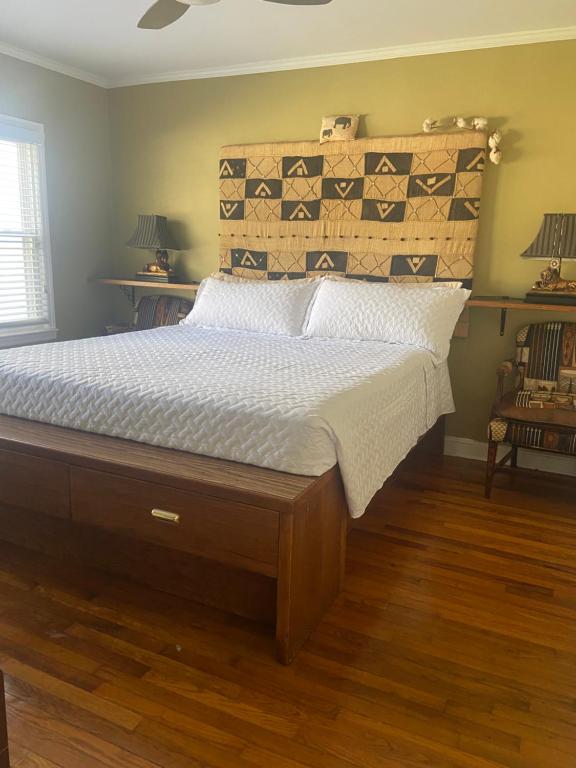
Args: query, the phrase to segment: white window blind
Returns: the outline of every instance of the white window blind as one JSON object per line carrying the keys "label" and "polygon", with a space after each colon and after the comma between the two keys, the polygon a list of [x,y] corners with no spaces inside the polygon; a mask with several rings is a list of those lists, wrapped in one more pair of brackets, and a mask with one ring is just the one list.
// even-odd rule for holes
{"label": "white window blind", "polygon": [[44,173],[43,130],[42,125],[0,116],[0,337],[30,333],[53,329],[53,315],[48,234],[46,222]]}

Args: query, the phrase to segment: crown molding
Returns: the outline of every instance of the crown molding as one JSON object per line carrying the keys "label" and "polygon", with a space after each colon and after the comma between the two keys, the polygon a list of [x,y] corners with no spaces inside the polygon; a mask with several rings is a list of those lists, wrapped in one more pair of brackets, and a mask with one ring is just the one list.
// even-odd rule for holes
{"label": "crown molding", "polygon": [[455,52],[570,40],[576,39],[576,26],[563,27],[452,39],[347,52],[263,61],[213,68],[181,70],[161,73],[107,78],[39,55],[35,53],[0,42],[0,53],[104,88],[114,88],[177,81],[226,77],[324,67]]}
{"label": "crown molding", "polygon": [[209,69],[195,69],[137,76],[125,76],[111,79],[109,87],[113,88],[176,81],[225,77],[332,66],[445,53],[541,43],[576,39],[576,26],[452,39],[447,40],[331,54],[256,62]]}
{"label": "crown molding", "polygon": [[10,45],[0,41],[0,53],[7,56],[56,72],[104,88],[110,87],[110,83],[107,79],[103,77],[79,68],[74,67],[52,59],[44,57],[33,52]]}

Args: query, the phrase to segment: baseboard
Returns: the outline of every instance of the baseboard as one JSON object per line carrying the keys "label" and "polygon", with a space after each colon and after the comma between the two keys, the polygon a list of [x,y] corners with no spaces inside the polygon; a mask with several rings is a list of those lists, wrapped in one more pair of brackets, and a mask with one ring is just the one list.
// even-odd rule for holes
{"label": "baseboard", "polygon": [[[535,450],[529,450],[519,449],[518,461],[519,467],[566,475],[576,476],[576,457],[550,453],[546,453]],[[487,453],[487,443],[466,438],[451,436],[447,435],[445,439],[444,455],[486,461]],[[504,445],[499,448],[498,458],[502,457],[510,447]]]}

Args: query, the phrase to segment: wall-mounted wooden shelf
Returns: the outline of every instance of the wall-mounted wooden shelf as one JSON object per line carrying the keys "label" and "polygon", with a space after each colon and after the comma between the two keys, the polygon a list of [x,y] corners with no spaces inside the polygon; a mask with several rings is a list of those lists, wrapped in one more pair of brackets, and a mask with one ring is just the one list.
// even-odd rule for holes
{"label": "wall-mounted wooden shelf", "polygon": [[471,308],[486,308],[499,309],[501,313],[500,326],[500,335],[503,336],[505,331],[506,326],[507,314],[509,310],[522,310],[572,313],[576,313],[576,304],[567,304],[537,303],[525,300],[521,298],[513,298],[505,296],[475,296],[468,300],[467,306]]}
{"label": "wall-mounted wooden shelf", "polygon": [[93,278],[92,282],[102,285],[118,286],[122,291],[130,300],[134,308],[136,304],[136,299],[135,292],[137,288],[157,291],[161,293],[170,292],[197,292],[200,283],[184,283],[153,281],[132,279],[116,278]]}
{"label": "wall-mounted wooden shelf", "polygon": [[[498,309],[501,313],[500,328],[500,335],[504,335],[506,326],[507,314],[509,310],[522,310],[572,313],[576,313],[576,304],[558,304],[529,302],[521,298],[516,298],[505,296],[475,296],[467,301],[467,307],[474,308]],[[189,283],[163,282],[118,278],[95,278],[91,281],[101,285],[118,286],[135,306],[135,288],[154,290],[161,292],[197,292],[200,283]]]}
{"label": "wall-mounted wooden shelf", "polygon": [[184,283],[153,281],[117,278],[94,278],[94,282],[105,285],[125,286],[147,288],[160,286],[163,290],[176,291],[195,291],[199,288],[199,283]]}

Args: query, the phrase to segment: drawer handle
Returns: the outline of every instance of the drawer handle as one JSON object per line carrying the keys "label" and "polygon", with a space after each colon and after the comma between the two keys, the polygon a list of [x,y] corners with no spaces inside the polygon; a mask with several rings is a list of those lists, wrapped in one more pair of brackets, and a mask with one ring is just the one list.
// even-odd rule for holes
{"label": "drawer handle", "polygon": [[152,517],[156,519],[174,524],[180,524],[180,515],[176,513],[171,512],[159,509],[152,509],[151,512]]}

